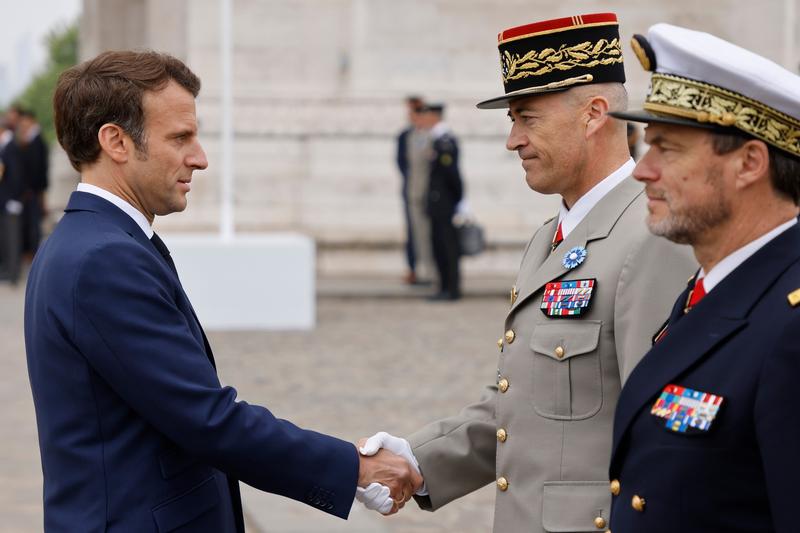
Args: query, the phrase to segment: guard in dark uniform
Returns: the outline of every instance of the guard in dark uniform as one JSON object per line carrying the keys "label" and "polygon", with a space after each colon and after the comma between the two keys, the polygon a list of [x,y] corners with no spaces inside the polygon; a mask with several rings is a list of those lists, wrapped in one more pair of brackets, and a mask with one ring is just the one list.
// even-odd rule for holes
{"label": "guard in dark uniform", "polygon": [[18,147],[13,140],[13,132],[4,123],[0,123],[0,280],[8,280],[15,284],[19,279],[21,243],[20,216],[22,208],[21,198],[22,194],[22,177],[19,159]]}
{"label": "guard in dark uniform", "polygon": [[648,226],[653,233],[692,246],[701,268],[677,300],[667,323],[654,338],[654,346],[632,372],[621,393],[615,416],[610,485],[613,498],[610,529],[615,533],[713,533],[798,532],[797,498],[800,475],[800,410],[797,405],[800,386],[800,350],[796,338],[800,327],[800,227],[797,222],[800,193],[800,77],[761,57],[711,35],[660,23],[649,29],[647,37],[636,35],[632,46],[646,69],[654,71],[644,110],[612,113],[615,117],[648,123],[645,139],[651,147],[634,170],[634,177],[645,185],[649,205]]}
{"label": "guard in dark uniform", "polygon": [[428,203],[428,213],[431,220],[432,246],[439,277],[439,292],[431,298],[435,300],[456,300],[460,298],[459,250],[457,233],[452,220],[463,194],[463,186],[458,165],[458,144],[456,138],[442,120],[444,108],[443,104],[427,104],[423,109],[426,119],[426,124],[430,125],[432,141]]}

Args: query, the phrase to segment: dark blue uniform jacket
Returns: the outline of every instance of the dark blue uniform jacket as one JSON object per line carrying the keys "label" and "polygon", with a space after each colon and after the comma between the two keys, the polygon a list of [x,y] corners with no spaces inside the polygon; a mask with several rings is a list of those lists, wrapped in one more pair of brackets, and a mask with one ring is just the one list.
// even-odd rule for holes
{"label": "dark blue uniform jacket", "polygon": [[[705,532],[712,533],[799,532],[798,506],[800,491],[800,345],[800,308],[789,302],[788,295],[800,288],[800,226],[796,225],[771,241],[734,270],[688,313],[683,312],[689,289],[677,299],[666,335],[651,349],[631,375],[623,388],[616,413],[610,477],[619,481],[621,493],[613,499],[610,529],[615,533]],[[675,432],[667,428],[665,420],[650,413],[665,386],[672,384],[723,397],[722,404],[708,431]],[[642,510],[635,510],[631,500],[636,496],[645,501]]]}

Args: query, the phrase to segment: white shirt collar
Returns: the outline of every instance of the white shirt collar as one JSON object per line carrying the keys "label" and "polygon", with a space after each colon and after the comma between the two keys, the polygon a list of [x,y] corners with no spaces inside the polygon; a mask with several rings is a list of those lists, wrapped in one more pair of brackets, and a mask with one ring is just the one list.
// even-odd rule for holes
{"label": "white shirt collar", "polygon": [[7,144],[13,140],[13,132],[10,130],[6,130],[1,134],[0,135],[0,148],[4,148]]}
{"label": "white shirt collar", "polygon": [[445,122],[441,121],[433,126],[430,131],[430,134],[433,139],[437,139],[450,131],[449,127]]}
{"label": "white shirt collar", "polygon": [[559,222],[562,227],[562,234],[565,239],[569,234],[585,217],[600,200],[613,189],[632,174],[635,164],[634,160],[630,158],[620,167],[597,184],[577,200],[571,209],[567,209],[562,200],[560,205]]}
{"label": "white shirt collar", "polygon": [[792,219],[776,227],[767,233],[735,251],[723,259],[718,263],[706,274],[702,268],[697,277],[703,279],[703,286],[707,294],[726,277],[745,261],[769,242],[796,224],[798,219],[792,217]]}
{"label": "white shirt collar", "polygon": [[26,142],[31,142],[36,136],[40,134],[41,130],[40,126],[38,124],[34,124],[30,129],[27,134],[26,137]]}
{"label": "white shirt collar", "polygon": [[136,224],[140,227],[149,240],[153,237],[154,231],[143,214],[130,204],[118,196],[106,190],[96,186],[82,182],[78,184],[77,191],[92,194],[100,197],[110,202],[119,208],[132,218]]}

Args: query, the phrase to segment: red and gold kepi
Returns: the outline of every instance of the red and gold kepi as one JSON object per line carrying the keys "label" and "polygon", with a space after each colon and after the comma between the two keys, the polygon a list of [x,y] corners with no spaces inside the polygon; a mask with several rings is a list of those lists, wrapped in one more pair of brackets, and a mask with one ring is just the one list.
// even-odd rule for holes
{"label": "red and gold kepi", "polygon": [[613,82],[624,83],[625,77],[617,18],[614,13],[597,13],[562,18],[533,23],[505,30],[497,36],[501,62],[501,71],[505,94],[478,103],[477,107],[485,109],[507,108],[509,100],[541,93],[565,90],[578,85]]}

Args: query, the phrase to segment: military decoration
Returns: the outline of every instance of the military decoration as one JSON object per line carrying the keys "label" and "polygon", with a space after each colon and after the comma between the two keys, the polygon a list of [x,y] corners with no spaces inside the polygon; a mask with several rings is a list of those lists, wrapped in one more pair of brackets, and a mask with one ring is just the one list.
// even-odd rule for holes
{"label": "military decoration", "polygon": [[451,166],[453,162],[453,158],[450,154],[446,153],[445,153],[440,156],[440,162],[442,166]]}
{"label": "military decoration", "polygon": [[544,314],[551,317],[577,317],[587,311],[591,302],[593,291],[597,284],[595,279],[564,281],[547,283],[545,287],[542,302],[540,307]]}
{"label": "military decoration", "polygon": [[565,268],[569,269],[573,269],[584,262],[587,256],[587,252],[586,248],[582,246],[578,246],[571,249],[565,254],[562,260],[562,264]]}
{"label": "military decoration", "polygon": [[720,396],[691,389],[677,385],[671,384],[666,386],[651,409],[651,414],[665,420],[665,426],[668,430],[678,433],[695,433],[708,431],[717,415],[724,398]]}

